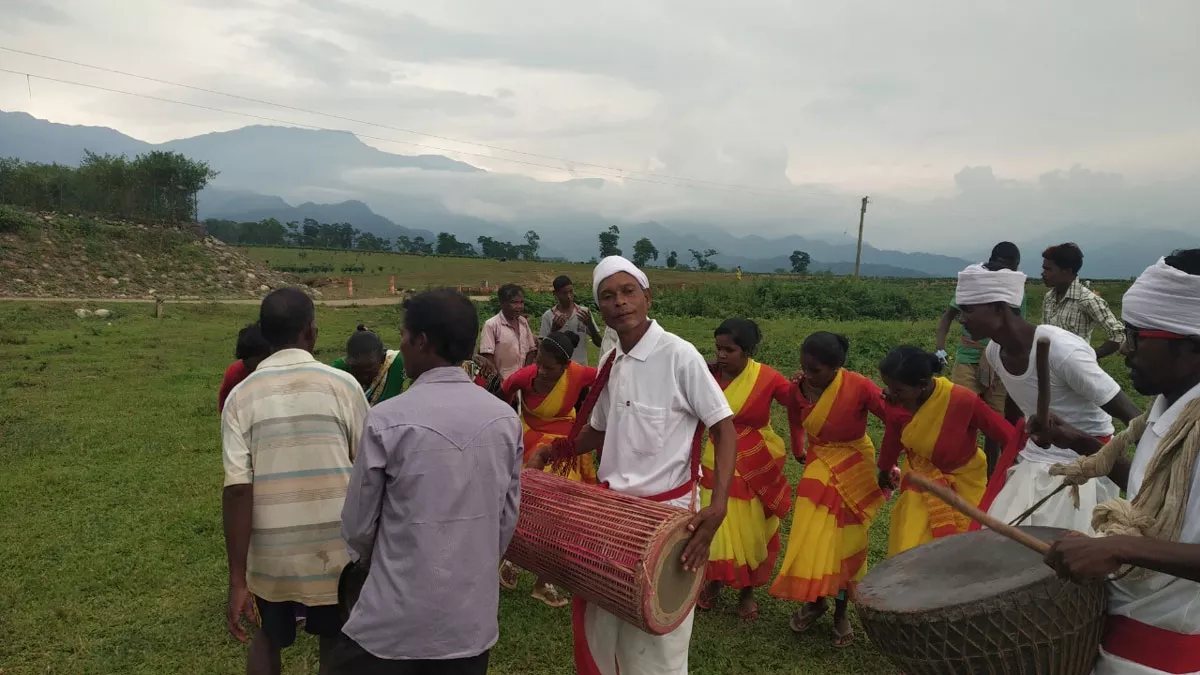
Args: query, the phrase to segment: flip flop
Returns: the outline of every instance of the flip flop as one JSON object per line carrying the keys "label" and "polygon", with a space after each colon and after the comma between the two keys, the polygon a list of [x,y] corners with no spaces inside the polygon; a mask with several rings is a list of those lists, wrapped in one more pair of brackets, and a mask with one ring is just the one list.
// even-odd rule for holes
{"label": "flip flop", "polygon": [[823,608],[818,610],[810,609],[810,605],[805,605],[802,609],[794,613],[791,618],[790,623],[791,630],[796,633],[803,633],[809,630],[826,612],[828,608]]}
{"label": "flip flop", "polygon": [[499,572],[499,583],[501,587],[509,590],[513,590],[517,588],[519,581],[519,574],[516,567],[509,562],[505,561],[501,566]]}
{"label": "flip flop", "polygon": [[856,640],[853,628],[851,627],[844,633],[839,633],[836,624],[833,628],[833,636],[834,634],[833,646],[840,649],[852,646]]}
{"label": "flip flop", "polygon": [[549,583],[544,586],[539,588],[535,588],[531,595],[535,599],[547,605],[548,607],[555,608],[566,606],[570,601],[559,594],[558,589]]}
{"label": "flip flop", "polygon": [[719,589],[716,593],[709,593],[707,585],[705,586],[699,595],[696,604],[697,608],[703,611],[708,611],[713,609],[719,603],[720,595]]}

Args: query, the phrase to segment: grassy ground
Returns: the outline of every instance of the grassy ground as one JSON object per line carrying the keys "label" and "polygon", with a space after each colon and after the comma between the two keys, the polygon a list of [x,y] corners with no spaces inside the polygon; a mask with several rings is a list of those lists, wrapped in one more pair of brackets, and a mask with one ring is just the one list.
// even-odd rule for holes
{"label": "grassy ground", "polygon": [[[220,523],[221,464],[215,396],[222,372],[230,361],[237,329],[257,316],[254,307],[209,305],[169,306],[166,318],[153,320],[151,305],[121,305],[112,320],[78,320],[67,305],[12,303],[0,306],[0,496],[0,636],[0,672],[9,675],[41,673],[233,673],[243,671],[244,649],[225,634],[223,618],[226,571]],[[763,617],[753,625],[741,625],[734,614],[719,612],[698,617],[691,652],[692,673],[812,673],[858,675],[895,672],[865,640],[841,652],[831,647],[828,621],[801,638],[789,632],[786,619],[795,606],[760,596]],[[495,649],[492,673],[557,674],[571,670],[569,610],[550,610],[527,598],[532,579],[525,577],[520,591],[501,594],[501,640]],[[887,348],[902,342],[931,343],[934,323],[866,322],[819,325],[851,336],[851,367],[870,374]],[[389,346],[398,341],[396,308],[318,308],[321,339],[317,357],[327,362],[338,356],[344,339],[360,321],[379,329]],[[814,321],[765,321],[762,360],[789,374],[797,367],[799,341],[818,326]],[[666,319],[664,325],[711,353],[712,319]],[[285,657],[286,673],[316,673],[315,642],[303,638]],[[872,529],[871,562],[879,560],[886,542],[886,513]],[[1122,372],[1119,362],[1108,360],[1110,371]]]}
{"label": "grassy ground", "polygon": [[[356,295],[365,297],[385,295],[388,291],[390,277],[395,276],[396,288],[411,288],[420,290],[430,287],[482,287],[489,284],[493,289],[505,283],[515,282],[537,290],[549,290],[554,277],[565,274],[580,284],[590,286],[593,265],[570,263],[535,262],[515,260],[503,262],[498,260],[406,255],[394,253],[296,249],[290,248],[241,248],[243,255],[271,266],[303,267],[318,264],[332,266],[334,271],[322,274],[299,274],[300,279],[318,282],[324,298],[346,298],[346,277],[353,277]],[[728,281],[735,278],[733,274],[689,272],[656,269],[649,272],[653,284],[667,286]],[[342,267],[363,266],[364,272],[344,273]]]}

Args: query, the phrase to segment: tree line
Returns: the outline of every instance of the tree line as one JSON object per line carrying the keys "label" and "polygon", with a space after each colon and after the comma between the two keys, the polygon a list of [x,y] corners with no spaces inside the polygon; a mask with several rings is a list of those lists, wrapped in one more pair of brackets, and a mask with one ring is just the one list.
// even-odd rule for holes
{"label": "tree line", "polygon": [[[691,249],[687,250],[694,262],[694,267],[686,264],[680,264],[677,251],[670,251],[665,260],[665,264],[668,269],[711,271],[719,271],[720,267],[711,259],[721,254],[715,249],[709,248],[703,250]],[[598,234],[600,258],[616,255],[622,255],[622,250],[619,246],[620,231],[618,226],[613,225]],[[647,265],[651,260],[658,261],[660,253],[649,238],[644,237],[635,242],[631,259],[634,264],[640,267]],[[791,272],[797,274],[806,274],[811,261],[809,254],[803,251],[797,250],[790,255]]]}
{"label": "tree line", "polygon": [[284,223],[272,217],[258,221],[238,221],[211,218],[204,221],[206,233],[228,244],[235,245],[338,249],[403,253],[413,255],[431,255],[536,260],[540,246],[540,237],[533,229],[525,233],[524,243],[518,244],[483,236],[477,238],[478,247],[468,242],[460,242],[456,235],[444,232],[438,233],[434,241],[428,241],[422,236],[402,235],[392,239],[361,231],[349,223],[323,223],[311,218]]}
{"label": "tree line", "polygon": [[148,221],[195,221],[197,195],[217,174],[205,162],[192,160],[177,152],[153,151],[129,159],[125,156],[102,155],[87,151],[78,167],[22,161],[14,158],[0,158],[0,202],[35,211],[58,211]]}

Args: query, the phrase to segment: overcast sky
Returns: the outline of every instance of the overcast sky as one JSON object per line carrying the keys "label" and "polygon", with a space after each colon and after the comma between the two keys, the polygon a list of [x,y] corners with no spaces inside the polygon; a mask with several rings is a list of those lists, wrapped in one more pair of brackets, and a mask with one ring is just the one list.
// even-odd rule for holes
{"label": "overcast sky", "polygon": [[[591,3],[538,0],[365,1],[361,0],[126,0],[7,0],[0,4],[0,45],[421,131],[589,163],[775,189],[801,186],[823,209],[870,192],[882,209],[876,243],[931,240],[947,235],[919,226],[924,214],[996,208],[999,185],[1019,189],[1025,206],[1011,217],[1041,222],[1064,195],[1131,212],[1194,196],[1200,165],[1200,2],[1181,0],[790,2],[782,0],[611,0]],[[34,80],[31,97],[24,78],[0,73],[0,109],[21,110],[58,122],[107,126],[155,142],[256,123],[242,117]],[[486,155],[495,150],[347,123],[106,74],[0,51],[0,67]],[[728,194],[642,184],[624,194],[625,213],[650,214],[671,208],[692,217],[730,202]],[[460,154],[459,158],[495,172],[515,172],[550,180],[591,176],[586,167],[547,169]],[[766,212],[809,202],[739,194],[734,202]],[[431,151],[409,145],[366,140],[385,150],[409,154]],[[538,163],[558,164],[521,155],[506,155]]]}

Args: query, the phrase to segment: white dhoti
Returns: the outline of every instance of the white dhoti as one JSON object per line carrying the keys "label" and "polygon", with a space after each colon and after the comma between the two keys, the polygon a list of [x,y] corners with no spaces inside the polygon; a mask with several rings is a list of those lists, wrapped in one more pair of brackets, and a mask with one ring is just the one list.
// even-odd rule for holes
{"label": "white dhoti", "polygon": [[588,648],[597,671],[602,675],[688,675],[688,655],[694,616],[694,609],[677,629],[665,635],[657,636],[645,632],[610,613],[594,604],[588,603],[584,613],[584,629]]}
{"label": "white dhoti", "polygon": [[[1074,530],[1090,535],[1094,534],[1091,525],[1092,512],[1098,503],[1119,497],[1119,488],[1109,478],[1096,478],[1079,487],[1079,508],[1075,507],[1072,491],[1068,488],[1049,499],[1020,525],[1055,527]],[[989,514],[1006,523],[1011,522],[1062,485],[1063,478],[1049,475],[1048,470],[1054,464],[1026,459],[1009,470],[1005,484],[988,510]]]}

